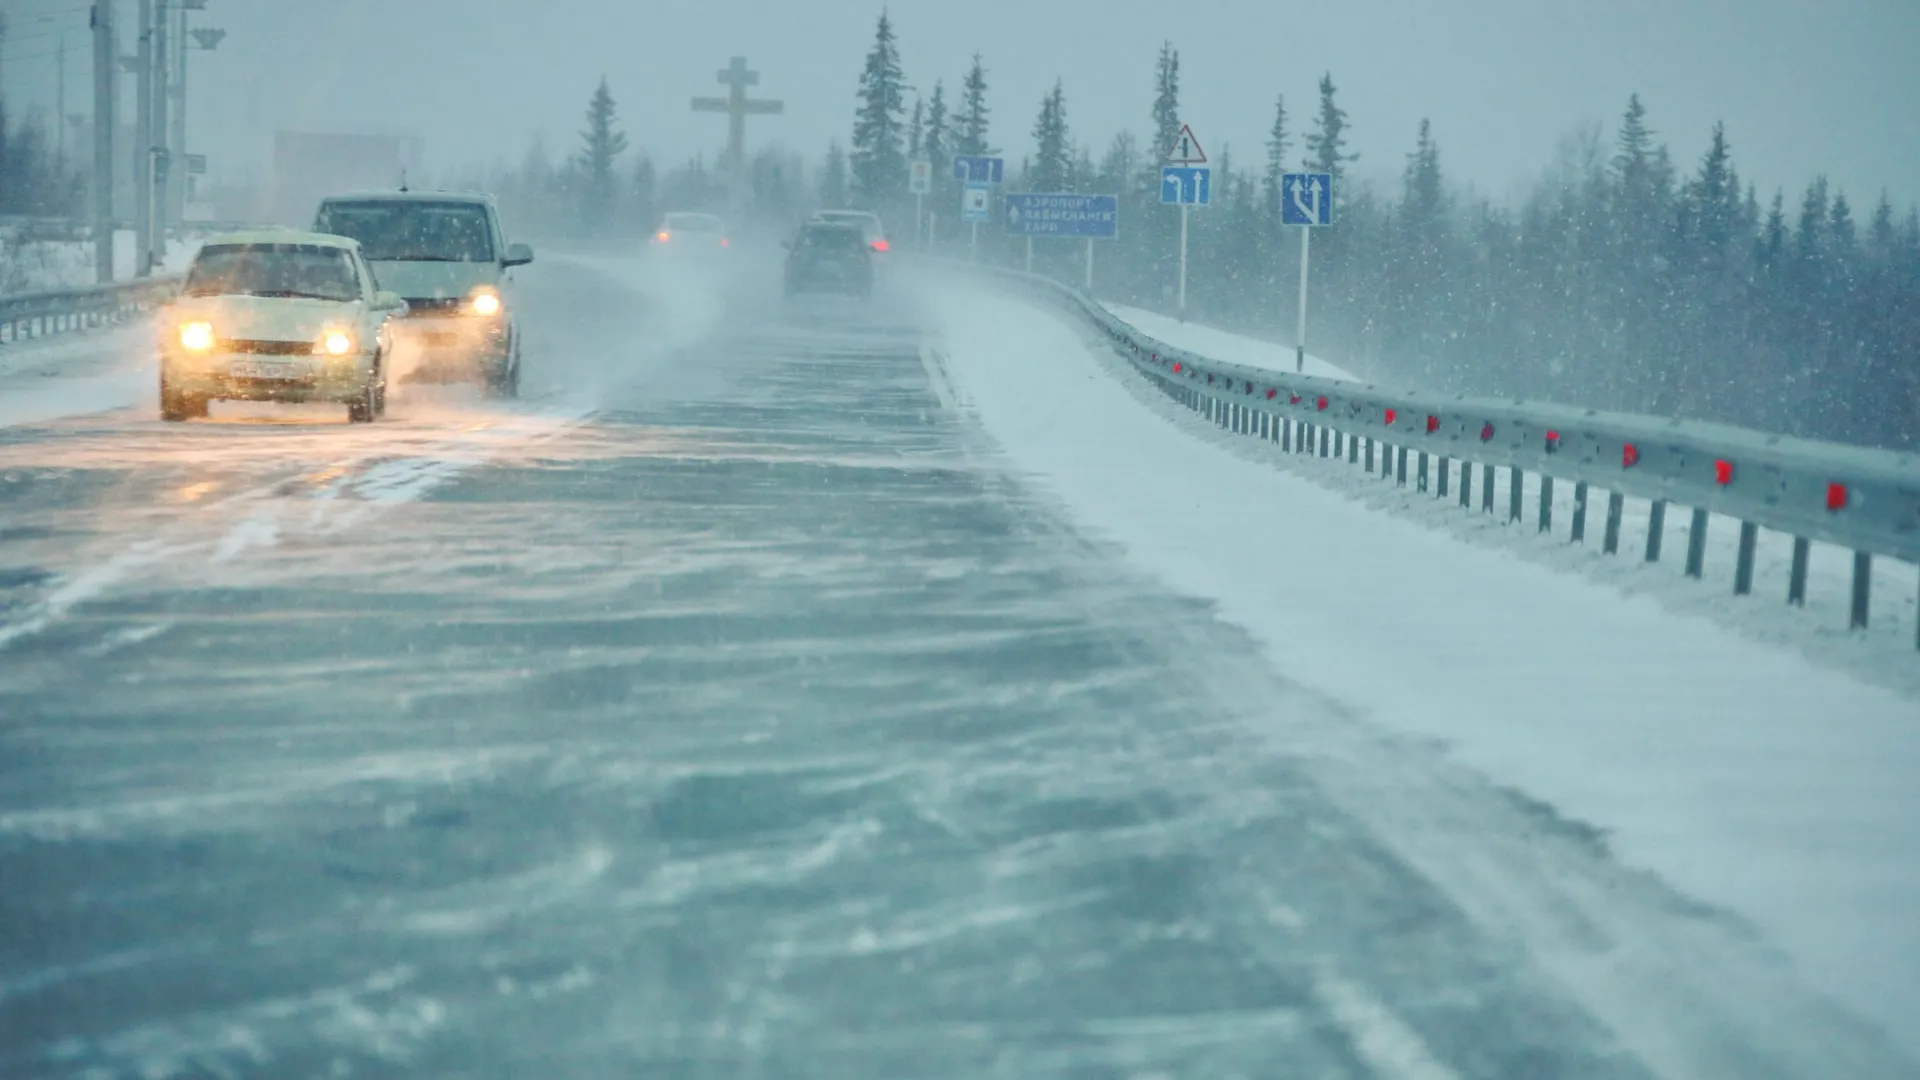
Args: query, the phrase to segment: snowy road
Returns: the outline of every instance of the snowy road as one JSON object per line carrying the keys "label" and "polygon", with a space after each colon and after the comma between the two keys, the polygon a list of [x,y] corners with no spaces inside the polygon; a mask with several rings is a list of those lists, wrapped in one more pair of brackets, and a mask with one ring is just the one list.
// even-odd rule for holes
{"label": "snowy road", "polygon": [[916,301],[783,308],[757,281],[711,292],[611,264],[544,264],[530,278],[529,400],[510,406],[419,395],[373,428],[251,410],[176,429],[140,407],[0,429],[0,1077],[107,1076],[1402,1078],[1893,1077],[1913,1075],[1879,1035],[1814,998],[1744,926],[1617,865],[1590,833],[1450,765],[1428,746],[1367,733],[1343,708],[1274,675],[1260,644],[1083,535],[957,410]]}

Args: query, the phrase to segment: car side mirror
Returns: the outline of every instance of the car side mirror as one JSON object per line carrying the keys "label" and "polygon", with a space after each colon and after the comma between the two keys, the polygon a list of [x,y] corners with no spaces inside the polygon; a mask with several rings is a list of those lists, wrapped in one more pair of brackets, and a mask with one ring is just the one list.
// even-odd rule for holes
{"label": "car side mirror", "polygon": [[375,310],[386,311],[403,312],[407,310],[408,306],[405,300],[397,293],[385,290],[381,290],[374,293],[371,306]]}
{"label": "car side mirror", "polygon": [[503,265],[508,268],[528,264],[534,261],[534,254],[530,246],[524,243],[513,243],[508,245]]}

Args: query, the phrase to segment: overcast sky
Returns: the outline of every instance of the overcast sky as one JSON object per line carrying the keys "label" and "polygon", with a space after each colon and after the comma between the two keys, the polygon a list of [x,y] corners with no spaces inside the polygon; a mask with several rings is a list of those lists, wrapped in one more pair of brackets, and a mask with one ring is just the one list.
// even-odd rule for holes
{"label": "overcast sky", "polygon": [[[1242,159],[1259,152],[1276,93],[1285,93],[1298,130],[1309,120],[1318,75],[1334,74],[1366,176],[1396,177],[1421,117],[1431,117],[1450,176],[1499,197],[1540,173],[1561,136],[1586,121],[1613,127],[1630,91],[1642,93],[1654,127],[1686,168],[1697,160],[1714,119],[1726,121],[1738,167],[1766,193],[1781,184],[1792,194],[1821,171],[1866,205],[1885,187],[1903,204],[1920,198],[1920,0],[1330,0],[1313,4],[1247,0],[895,0],[891,5],[909,81],[927,92],[943,76],[952,90],[976,48],[989,65],[995,141],[1015,158],[1027,150],[1038,101],[1056,77],[1064,81],[1073,133],[1099,153],[1117,129],[1147,130],[1154,58],[1163,38],[1181,50],[1184,113],[1212,155],[1230,142]],[[720,92],[714,72],[738,52],[763,74],[757,94],[786,101],[786,115],[751,119],[750,143],[778,142],[815,157],[830,138],[848,136],[857,78],[879,8],[878,2],[751,0],[650,3],[613,0],[210,0],[197,21],[230,31],[219,51],[193,57],[191,148],[211,155],[216,173],[242,173],[264,161],[273,128],[418,133],[434,166],[519,158],[537,128],[560,150],[571,149],[588,94],[605,73],[631,139],[665,166],[721,145],[725,118],[689,112],[689,97]],[[82,0],[0,0],[14,28],[3,77],[9,95],[51,103],[53,71],[49,30],[86,25]],[[87,54],[69,55],[70,111],[84,107]]]}

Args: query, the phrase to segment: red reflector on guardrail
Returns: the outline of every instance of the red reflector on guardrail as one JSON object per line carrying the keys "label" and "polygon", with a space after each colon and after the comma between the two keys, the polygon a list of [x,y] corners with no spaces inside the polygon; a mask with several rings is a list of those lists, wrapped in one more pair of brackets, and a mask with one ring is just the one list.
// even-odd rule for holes
{"label": "red reflector on guardrail", "polygon": [[1557,431],[1550,430],[1545,433],[1545,450],[1550,453],[1558,451],[1559,435]]}
{"label": "red reflector on guardrail", "polygon": [[1826,500],[1826,508],[1830,511],[1837,511],[1845,508],[1848,502],[1849,495],[1847,487],[1841,483],[1835,482],[1828,485]]}
{"label": "red reflector on guardrail", "polygon": [[1397,416],[1396,410],[1389,408],[1384,411],[1384,421],[1386,425],[1392,425],[1396,422]]}
{"label": "red reflector on guardrail", "polygon": [[1296,394],[1291,394],[1289,403],[1293,405],[1297,405],[1301,403],[1301,397]]}
{"label": "red reflector on guardrail", "polygon": [[1485,423],[1481,432],[1480,437],[1483,442],[1491,440],[1494,434],[1494,426],[1489,422]]}
{"label": "red reflector on guardrail", "polygon": [[1175,374],[1182,372],[1182,367],[1181,363],[1176,361],[1173,365],[1172,369]]}
{"label": "red reflector on guardrail", "polygon": [[1326,397],[1322,396],[1317,398],[1316,405],[1316,410],[1324,411],[1328,405],[1328,401]]}
{"label": "red reflector on guardrail", "polygon": [[1430,415],[1426,419],[1426,430],[1429,435],[1437,432],[1440,422],[1438,417]]}
{"label": "red reflector on guardrail", "polygon": [[1276,396],[1277,390],[1273,388],[1269,388],[1266,392],[1266,398],[1269,400],[1273,400]]}
{"label": "red reflector on guardrail", "polygon": [[1623,468],[1632,468],[1640,462],[1640,454],[1635,445],[1629,443],[1623,445],[1622,458]]}
{"label": "red reflector on guardrail", "polygon": [[1733,464],[1729,461],[1723,459],[1715,461],[1715,478],[1717,483],[1722,486],[1730,484],[1733,477]]}

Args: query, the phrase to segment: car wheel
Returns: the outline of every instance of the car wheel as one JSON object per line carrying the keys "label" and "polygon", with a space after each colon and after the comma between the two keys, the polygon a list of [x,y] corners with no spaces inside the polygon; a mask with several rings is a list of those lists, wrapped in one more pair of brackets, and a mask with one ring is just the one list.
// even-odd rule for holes
{"label": "car wheel", "polygon": [[166,422],[180,422],[194,418],[203,418],[208,415],[209,399],[203,395],[197,395],[175,390],[169,384],[163,364],[160,376],[160,418]]}
{"label": "car wheel", "polygon": [[358,394],[347,403],[349,423],[363,424],[373,422],[378,414],[378,379],[371,378]]}
{"label": "car wheel", "polygon": [[384,417],[387,410],[387,396],[388,386],[383,355],[376,354],[372,369],[373,385],[371,392],[372,411],[375,418]]}

